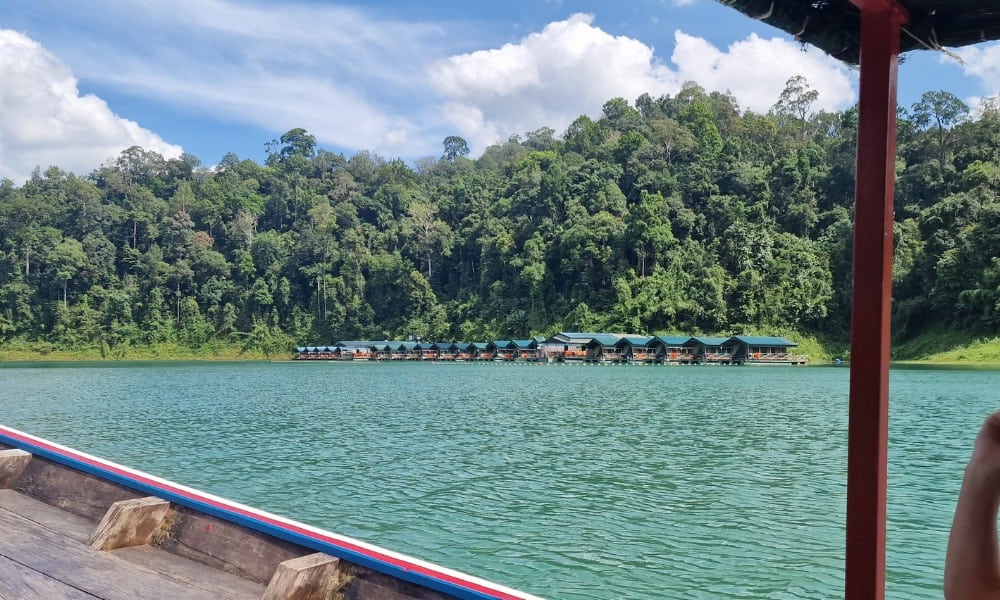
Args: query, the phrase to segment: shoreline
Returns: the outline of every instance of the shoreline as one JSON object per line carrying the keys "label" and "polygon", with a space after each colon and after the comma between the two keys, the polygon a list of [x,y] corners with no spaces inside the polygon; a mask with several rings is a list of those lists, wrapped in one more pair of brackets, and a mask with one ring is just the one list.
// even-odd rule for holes
{"label": "shoreline", "polygon": [[[77,363],[82,364],[112,363],[185,362],[201,363],[226,362],[269,362],[273,363],[294,362],[343,362],[351,364],[347,361],[293,361],[291,352],[286,356],[269,355],[259,352],[221,352],[209,354],[192,352],[188,353],[178,352],[135,352],[122,357],[101,356],[96,352],[81,353],[65,351],[57,351],[44,353],[0,350],[0,365]],[[891,368],[930,368],[1000,370],[1000,362],[993,360],[937,360],[929,358],[917,360],[911,359],[890,361]],[[796,366],[800,368],[826,368],[830,367],[849,368],[850,364],[846,361],[838,365],[828,362],[819,362]],[[357,361],[362,364],[372,361]]]}

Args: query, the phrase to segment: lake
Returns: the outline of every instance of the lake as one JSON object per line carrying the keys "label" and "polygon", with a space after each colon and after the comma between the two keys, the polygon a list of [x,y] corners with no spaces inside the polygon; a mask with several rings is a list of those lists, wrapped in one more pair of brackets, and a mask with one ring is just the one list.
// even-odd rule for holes
{"label": "lake", "polygon": [[[5,365],[0,369],[0,423],[200,489],[552,599],[768,598],[788,599],[837,597],[843,595],[848,369],[829,367],[710,367],[340,363],[132,363]],[[907,369],[891,373],[887,598],[940,599],[944,548],[964,464],[982,417],[999,407],[1000,371]]]}

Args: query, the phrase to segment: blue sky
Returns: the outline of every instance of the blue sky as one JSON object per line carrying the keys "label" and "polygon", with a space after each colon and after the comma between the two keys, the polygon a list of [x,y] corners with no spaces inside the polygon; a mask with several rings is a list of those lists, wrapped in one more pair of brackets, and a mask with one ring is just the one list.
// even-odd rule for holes
{"label": "blue sky", "polygon": [[[297,126],[307,129],[327,149],[349,155],[364,149],[410,161],[441,154],[441,140],[451,134],[467,138],[474,153],[511,135],[551,126],[559,133],[579,114],[598,116],[604,101],[619,95],[631,101],[645,91],[655,96],[676,93],[684,81],[693,80],[707,89],[732,92],[742,108],[766,113],[791,75],[803,75],[820,94],[816,109],[841,110],[856,101],[857,73],[813,49],[806,50],[781,32],[711,0],[517,0],[482,2],[373,0],[368,2],[221,0],[88,0],[7,0],[0,21],[0,175],[21,183],[35,166],[53,165],[85,175],[131,144],[172,156],[188,151],[210,167],[228,152],[261,161],[266,142]],[[1000,45],[985,44],[958,51],[964,63],[937,52],[910,52],[900,70],[900,104],[909,107],[926,91],[944,89],[970,102],[1000,93]]]}

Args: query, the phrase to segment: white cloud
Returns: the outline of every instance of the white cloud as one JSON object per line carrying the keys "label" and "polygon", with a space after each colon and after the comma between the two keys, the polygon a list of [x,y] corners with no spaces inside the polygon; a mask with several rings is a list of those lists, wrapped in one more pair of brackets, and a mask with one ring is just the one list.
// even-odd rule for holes
{"label": "white cloud", "polygon": [[437,49],[449,41],[439,24],[399,21],[344,6],[299,2],[264,3],[227,0],[178,0],[168,3],[107,0],[88,2],[89,15],[73,7],[75,20],[93,20],[94,27],[108,27],[108,35],[100,36],[80,30],[59,42],[64,52],[74,52],[73,63],[82,78],[222,121],[252,124],[279,134],[294,127],[304,127],[322,143],[346,149],[366,149],[410,157],[428,152],[427,137],[437,137],[432,147],[439,147],[442,136],[433,131],[440,121],[429,123],[422,111],[433,104],[423,76],[428,55],[443,56],[448,51]]}
{"label": "white cloud", "polygon": [[442,108],[446,119],[466,137],[475,151],[510,135],[549,126],[561,132],[580,114],[599,116],[604,102],[618,95],[632,101],[644,92],[656,96],[677,93],[684,81],[694,81],[709,91],[731,91],[742,107],[765,113],[777,100],[788,78],[801,74],[820,95],[815,109],[840,110],[854,101],[851,72],[839,62],[815,50],[803,51],[800,45],[777,38],[766,40],[753,35],[722,50],[703,39],[677,31],[671,59],[677,68],[666,67],[655,57],[653,48],[637,40],[623,36],[613,36],[593,25],[593,15],[577,14],[564,21],[552,22],[541,31],[500,48],[453,56],[432,66],[429,72],[430,81],[443,98]]}
{"label": "white cloud", "polygon": [[[675,32],[672,65],[657,56],[652,46],[627,36],[615,36],[594,25],[593,15],[576,14],[510,44],[461,54],[454,49],[484,48],[481,39],[491,36],[484,23],[420,22],[399,20],[363,9],[313,2],[266,3],[262,0],[176,0],[170,4],[137,0],[91,0],[85,4],[35,0],[36,4],[72,24],[45,38],[46,47],[65,61],[82,81],[144,101],[151,111],[166,103],[182,112],[225,122],[258,126],[277,135],[294,127],[304,127],[323,144],[351,151],[365,149],[407,159],[439,153],[441,139],[456,132],[468,139],[474,152],[511,135],[549,126],[560,133],[579,115],[599,116],[604,102],[619,95],[631,101],[644,92],[656,96],[676,93],[685,80],[693,80],[709,90],[732,91],[743,107],[765,112],[775,101],[788,77],[803,74],[820,93],[819,108],[844,108],[853,98],[848,70],[817,51],[804,52],[793,42],[751,36],[722,50],[700,38]],[[48,52],[45,60],[60,67],[59,76],[75,85],[72,73]],[[40,73],[57,72],[46,66]]]}
{"label": "white cloud", "polygon": [[575,14],[566,20],[550,23],[540,32],[529,35],[516,44],[507,44],[500,48],[453,56],[434,65],[429,72],[430,82],[446,100],[444,106],[446,117],[477,151],[509,135],[549,126],[561,133],[578,115],[599,113],[606,100],[619,96],[632,99],[645,92],[658,95],[678,90],[682,81],[655,59],[652,48],[632,38],[611,35],[592,25],[593,15]]}
{"label": "white cloud", "polygon": [[[951,50],[963,60],[961,67],[965,75],[977,78],[987,95],[993,95],[1000,94],[1000,43],[990,43]],[[950,62],[954,61],[949,57],[943,55],[941,60]]]}
{"label": "white cloud", "polygon": [[0,176],[19,182],[26,180],[36,165],[43,169],[53,165],[82,175],[88,173],[126,148],[137,144],[172,158],[181,154],[181,147],[167,143],[157,135],[141,127],[135,122],[116,116],[103,100],[93,95],[81,95],[72,72],[55,55],[24,35],[10,30],[0,30]]}
{"label": "white cloud", "polygon": [[733,42],[725,52],[703,39],[677,31],[675,35],[676,46],[671,58],[678,68],[677,75],[680,79],[694,81],[710,91],[731,91],[743,108],[763,113],[768,111],[777,100],[788,79],[797,75],[805,77],[809,84],[819,95],[814,110],[824,109],[830,111],[844,109],[855,101],[856,93],[852,87],[853,76],[846,66],[814,48],[803,49],[800,44],[779,38],[763,39],[753,34],[744,40]]}

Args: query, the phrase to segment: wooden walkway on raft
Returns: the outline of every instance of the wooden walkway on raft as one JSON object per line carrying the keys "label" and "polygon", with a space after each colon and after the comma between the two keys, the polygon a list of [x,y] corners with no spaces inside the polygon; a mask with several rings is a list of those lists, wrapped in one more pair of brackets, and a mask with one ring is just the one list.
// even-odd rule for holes
{"label": "wooden walkway on raft", "polygon": [[516,591],[208,495],[0,426],[0,600],[329,600],[541,600]]}

